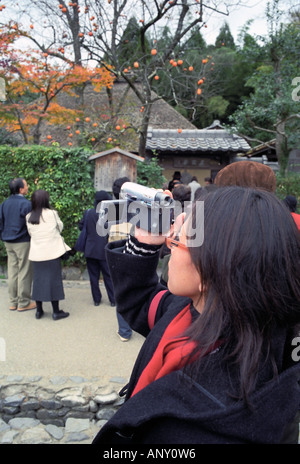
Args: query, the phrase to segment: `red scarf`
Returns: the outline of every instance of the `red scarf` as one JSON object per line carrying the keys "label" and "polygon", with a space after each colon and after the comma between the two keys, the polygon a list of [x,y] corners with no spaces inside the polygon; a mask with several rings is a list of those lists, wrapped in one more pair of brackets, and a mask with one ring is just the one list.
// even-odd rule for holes
{"label": "red scarf", "polygon": [[187,362],[186,358],[193,350],[196,346],[196,342],[188,341],[187,337],[182,335],[191,324],[192,318],[189,304],[171,321],[159,343],[150,361],[144,369],[131,396],[134,395],[152,382],[174,371],[182,368]]}

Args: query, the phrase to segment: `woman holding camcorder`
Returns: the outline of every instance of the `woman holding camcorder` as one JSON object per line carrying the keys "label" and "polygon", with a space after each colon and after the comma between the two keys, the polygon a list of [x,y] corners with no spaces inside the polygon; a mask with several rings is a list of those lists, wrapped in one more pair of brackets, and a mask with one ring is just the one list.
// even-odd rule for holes
{"label": "woman holding camcorder", "polygon": [[[125,401],[118,411],[102,428],[94,440],[94,444],[141,444],[254,443],[280,443],[299,408],[300,351],[299,346],[300,302],[300,240],[297,228],[288,210],[274,194],[250,188],[226,187],[205,193],[201,199],[204,203],[203,218],[197,218],[196,204],[190,216],[180,215],[168,235],[154,235],[136,228],[135,234],[123,242],[114,242],[108,245],[107,258],[114,285],[118,310],[133,329],[146,337],[134,367],[129,383],[120,395],[125,395]],[[159,283],[156,271],[160,247],[165,241],[171,249],[169,268],[168,290]],[[203,240],[195,240],[197,227],[203,227]]]}

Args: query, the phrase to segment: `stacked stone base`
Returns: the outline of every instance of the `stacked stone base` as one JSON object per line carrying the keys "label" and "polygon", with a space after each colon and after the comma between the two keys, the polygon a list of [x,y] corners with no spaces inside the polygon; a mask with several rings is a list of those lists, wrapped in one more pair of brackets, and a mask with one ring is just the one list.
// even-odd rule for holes
{"label": "stacked stone base", "polygon": [[88,423],[95,425],[95,430],[100,429],[103,424],[112,417],[123,402],[119,397],[118,392],[126,382],[124,379],[118,378],[111,379],[107,385],[101,385],[98,379],[88,380],[78,377],[44,379],[40,377],[20,378],[16,376],[0,377],[0,425],[5,432],[6,424],[10,431],[23,429],[25,424],[32,430],[42,424],[47,427],[48,435],[53,435],[63,429]]}

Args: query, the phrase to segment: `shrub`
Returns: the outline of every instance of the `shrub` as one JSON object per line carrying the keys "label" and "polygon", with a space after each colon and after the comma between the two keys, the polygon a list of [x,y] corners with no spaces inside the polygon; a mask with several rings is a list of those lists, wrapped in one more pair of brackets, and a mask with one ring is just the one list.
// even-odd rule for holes
{"label": "shrub", "polygon": [[[93,163],[88,162],[88,158],[92,153],[86,150],[78,148],[72,149],[57,147],[43,147],[36,145],[18,147],[0,146],[0,203],[6,199],[10,194],[8,185],[10,180],[15,177],[24,177],[28,183],[29,187],[27,198],[30,199],[32,193],[37,189],[43,189],[49,192],[52,207],[57,210],[64,225],[63,235],[67,244],[72,247],[79,234],[78,223],[83,214],[84,210],[93,206],[95,189],[94,190],[93,171],[94,167]],[[1,241],[0,257],[6,256],[5,247]]]}
{"label": "shrub", "polygon": [[143,162],[137,161],[137,181],[139,184],[155,188],[162,188],[164,183],[166,182],[166,178],[162,174],[163,169],[158,164],[158,160],[156,156],[153,156],[150,160],[146,160]]}
{"label": "shrub", "polygon": [[277,182],[276,194],[280,199],[284,199],[288,195],[292,195],[296,197],[298,201],[298,213],[300,210],[300,173],[289,173],[284,176],[278,173],[276,174]]}

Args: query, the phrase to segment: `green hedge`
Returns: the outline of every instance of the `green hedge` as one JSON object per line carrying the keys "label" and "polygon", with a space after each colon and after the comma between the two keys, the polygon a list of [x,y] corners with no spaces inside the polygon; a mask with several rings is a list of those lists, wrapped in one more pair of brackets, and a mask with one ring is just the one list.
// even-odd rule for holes
{"label": "green hedge", "polygon": [[292,195],[296,197],[298,201],[298,205],[297,212],[300,212],[300,173],[290,173],[284,176],[278,174],[276,175],[277,179],[277,185],[276,194],[279,198],[284,199],[288,195]]}
{"label": "green hedge", "polygon": [[[64,224],[63,235],[66,241],[71,247],[75,242],[79,233],[77,225],[85,210],[93,205],[95,188],[94,190],[93,174],[94,164],[89,162],[88,158],[92,153],[83,149],[72,149],[56,147],[26,146],[20,147],[0,146],[0,203],[10,195],[8,184],[13,177],[24,177],[29,185],[28,200],[35,189],[43,189],[49,191],[51,204],[58,212],[60,217]],[[0,255],[3,259],[6,254],[4,244],[0,242]]]}

